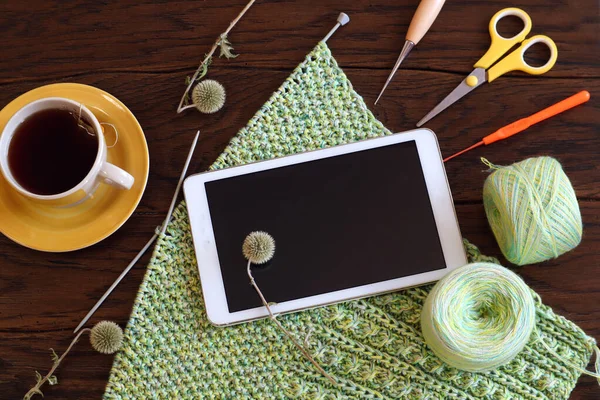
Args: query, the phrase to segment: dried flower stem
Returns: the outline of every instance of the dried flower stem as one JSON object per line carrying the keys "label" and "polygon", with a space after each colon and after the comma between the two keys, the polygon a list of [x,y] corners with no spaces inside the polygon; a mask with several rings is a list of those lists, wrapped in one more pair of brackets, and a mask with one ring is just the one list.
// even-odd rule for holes
{"label": "dried flower stem", "polygon": [[247,273],[250,279],[251,284],[255,289],[261,299],[262,302],[269,314],[270,318],[291,341],[315,367],[315,368],[333,384],[336,385],[336,381],[319,365],[305,348],[293,337],[289,331],[285,329],[281,323],[277,320],[275,315],[272,313],[271,309],[262,292],[259,288],[254,279],[251,272],[251,268],[252,262],[248,260],[247,269]]}
{"label": "dried flower stem", "polygon": [[35,386],[32,388],[25,394],[24,399],[30,400],[34,394],[38,394],[44,397],[40,389],[43,384],[48,381],[58,367],[61,362],[64,358],[70,351],[75,344],[84,333],[89,333],[92,329],[86,328],[81,330],[73,340],[67,349],[54,363],[47,375],[37,382]]}
{"label": "dried flower stem", "polygon": [[182,97],[178,106],[177,112],[178,114],[182,112],[187,109],[194,108],[194,105],[190,105],[184,106],[183,104],[189,92],[196,81],[205,64],[209,62],[217,48],[218,48],[221,42],[229,33],[237,23],[254,3],[257,0],[250,0],[243,9],[240,13],[230,24],[226,31],[219,35],[211,49],[204,59],[200,64],[190,81]]}

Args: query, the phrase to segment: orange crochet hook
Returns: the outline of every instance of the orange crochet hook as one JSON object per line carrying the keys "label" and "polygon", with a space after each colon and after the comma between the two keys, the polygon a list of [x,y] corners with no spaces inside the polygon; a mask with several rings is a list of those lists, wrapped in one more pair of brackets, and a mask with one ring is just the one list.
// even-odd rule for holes
{"label": "orange crochet hook", "polygon": [[582,91],[530,116],[519,120],[503,127],[491,134],[485,137],[479,142],[443,160],[445,162],[480,146],[490,144],[498,141],[503,140],[520,132],[539,122],[549,118],[586,102],[590,99],[590,93],[587,91]]}

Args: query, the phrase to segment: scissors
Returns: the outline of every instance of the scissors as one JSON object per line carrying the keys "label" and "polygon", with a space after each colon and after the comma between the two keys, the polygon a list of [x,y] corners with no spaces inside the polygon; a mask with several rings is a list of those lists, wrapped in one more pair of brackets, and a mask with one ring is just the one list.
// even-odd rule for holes
{"label": "scissors", "polygon": [[[554,66],[557,59],[558,51],[554,41],[545,35],[537,35],[525,40],[533,25],[530,16],[524,11],[518,8],[506,8],[497,12],[492,18],[489,24],[489,28],[491,39],[491,44],[484,56],[475,63],[473,71],[443,100],[422,119],[417,123],[417,127],[421,126],[467,94],[484,83],[491,82],[510,71],[519,70],[532,75],[540,75],[546,73]],[[528,64],[524,58],[525,52],[535,43],[544,43],[550,50],[550,58],[543,66],[535,67]],[[503,18],[509,16],[516,16],[523,21],[525,27],[517,34],[509,39],[500,35],[497,30],[497,23]],[[497,63],[512,47],[518,43],[522,44]]]}

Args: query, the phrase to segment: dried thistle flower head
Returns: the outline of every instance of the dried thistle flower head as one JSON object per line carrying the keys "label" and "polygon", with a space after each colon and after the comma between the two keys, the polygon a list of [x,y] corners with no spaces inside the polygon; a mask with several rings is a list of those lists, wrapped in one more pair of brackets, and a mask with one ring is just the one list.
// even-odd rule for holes
{"label": "dried thistle flower head", "polygon": [[224,105],[226,96],[224,87],[218,82],[209,78],[198,83],[192,91],[192,100],[195,106],[200,112],[210,114],[219,111]]}
{"label": "dried thistle flower head", "polygon": [[263,264],[271,260],[274,255],[275,249],[275,242],[272,236],[265,232],[261,231],[256,231],[250,233],[245,239],[242,248],[243,253],[246,259],[247,259],[254,264]]}
{"label": "dried thistle flower head", "polygon": [[104,354],[110,354],[114,353],[120,349],[123,341],[123,332],[120,326],[113,322],[109,321],[101,321],[91,329],[90,338],[90,342],[93,348],[97,351]]}

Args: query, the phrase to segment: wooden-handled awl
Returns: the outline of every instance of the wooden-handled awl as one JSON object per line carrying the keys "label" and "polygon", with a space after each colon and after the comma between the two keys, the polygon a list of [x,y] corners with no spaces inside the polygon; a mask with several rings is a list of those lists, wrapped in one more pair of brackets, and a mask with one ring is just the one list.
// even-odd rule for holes
{"label": "wooden-handled awl", "polygon": [[412,19],[406,36],[406,40],[401,52],[387,80],[375,102],[376,105],[385,90],[393,78],[400,65],[410,52],[420,41],[429,29],[437,17],[445,1],[446,0],[421,0],[421,1]]}

